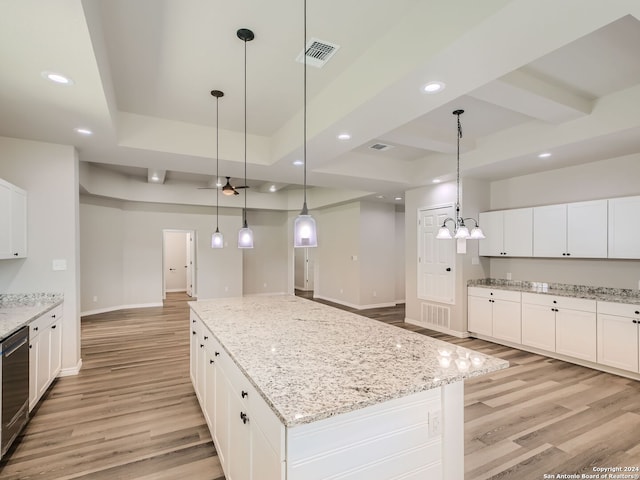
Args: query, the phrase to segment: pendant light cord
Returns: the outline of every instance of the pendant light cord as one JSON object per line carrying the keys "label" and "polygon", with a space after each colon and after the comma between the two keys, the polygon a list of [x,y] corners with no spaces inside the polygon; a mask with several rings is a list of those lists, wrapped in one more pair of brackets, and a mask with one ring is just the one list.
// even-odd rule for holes
{"label": "pendant light cord", "polygon": [[247,226],[246,212],[247,206],[247,196],[248,192],[247,183],[247,41],[245,38],[244,43],[244,175],[245,179],[244,186],[245,186],[244,193],[244,200],[243,223],[243,227],[246,228]]}
{"label": "pendant light cord", "polygon": [[460,200],[460,140],[462,137],[462,131],[460,119],[460,114],[463,112],[459,112],[457,115],[457,188],[456,211],[456,217],[457,215],[456,224],[457,224],[459,220]]}
{"label": "pendant light cord", "polygon": [[216,185],[216,232],[220,231],[219,230],[219,218],[218,220],[219,212],[219,189],[218,185],[219,179],[219,97],[216,97],[216,177],[215,181]]}
{"label": "pendant light cord", "polygon": [[303,66],[304,64],[303,89],[303,163],[304,161],[303,170],[303,198],[304,196],[303,205],[305,215],[307,208],[306,203],[307,198],[306,195],[307,171],[307,114],[307,58],[306,54],[307,32],[307,1],[304,0],[304,21]]}

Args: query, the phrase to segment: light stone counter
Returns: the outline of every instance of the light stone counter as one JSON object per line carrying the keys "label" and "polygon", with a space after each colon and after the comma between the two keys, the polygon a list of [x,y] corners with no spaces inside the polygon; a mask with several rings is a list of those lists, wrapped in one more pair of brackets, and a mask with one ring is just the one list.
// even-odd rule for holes
{"label": "light stone counter", "polygon": [[284,295],[278,296],[244,297],[191,302],[190,306],[208,327],[233,360],[253,384],[286,427],[309,423],[390,400],[485,374],[508,367],[508,362],[348,312],[297,297]]}
{"label": "light stone counter", "polygon": [[62,303],[63,299],[63,294],[35,293],[29,294],[0,294],[0,339],[4,339],[38,317]]}

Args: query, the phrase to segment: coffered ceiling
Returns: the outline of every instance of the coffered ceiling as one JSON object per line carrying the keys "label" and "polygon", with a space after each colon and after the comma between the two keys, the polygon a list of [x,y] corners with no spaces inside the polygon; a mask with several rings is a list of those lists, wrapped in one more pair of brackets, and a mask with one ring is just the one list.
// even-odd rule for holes
{"label": "coffered ceiling", "polygon": [[[455,165],[456,125],[452,110],[463,108],[462,174],[492,180],[640,152],[640,2],[629,0],[423,0],[369,1],[308,0],[308,36],[340,46],[323,68],[308,67],[308,182],[316,190],[336,193],[335,200],[364,196],[393,198],[436,179],[453,179]],[[215,174],[215,100],[208,92],[217,88],[226,94],[219,102],[220,175],[241,178],[244,171],[243,42],[236,37],[237,28],[251,28],[256,38],[247,44],[247,173],[252,189],[265,191],[265,185],[278,184],[277,195],[291,195],[302,182],[302,168],[292,163],[302,157],[302,107],[303,65],[294,60],[304,48],[302,0],[236,0],[3,0],[0,4],[0,135],[77,146],[85,175],[108,175],[147,182],[149,168],[167,171],[165,189],[173,185],[206,186]],[[42,78],[45,70],[70,76],[74,85],[57,85]],[[421,88],[432,80],[446,84],[440,93],[426,94]],[[84,137],[73,130],[80,126],[94,133]],[[348,132],[350,140],[338,140],[338,134]],[[85,191],[92,193],[94,182],[86,182]],[[374,143],[389,146],[378,150],[370,148]],[[543,151],[553,154],[546,159],[537,158]]]}

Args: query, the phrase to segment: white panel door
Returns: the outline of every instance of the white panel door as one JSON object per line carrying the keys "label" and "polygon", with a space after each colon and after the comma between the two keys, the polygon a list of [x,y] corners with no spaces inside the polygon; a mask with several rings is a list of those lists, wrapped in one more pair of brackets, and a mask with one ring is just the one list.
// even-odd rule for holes
{"label": "white panel door", "polygon": [[451,304],[455,304],[455,240],[439,240],[435,238],[440,227],[445,219],[454,215],[454,207],[444,207],[440,208],[419,210],[418,243],[418,297],[425,300]]}
{"label": "white panel door", "polygon": [[640,258],[640,228],[640,196],[608,199],[608,258],[632,258],[636,259]]}
{"label": "white panel door", "polygon": [[566,204],[559,204],[533,208],[533,256],[538,257],[566,257],[567,249],[567,208]]}
{"label": "white panel door", "polygon": [[608,223],[607,200],[592,201],[571,203],[567,205],[567,252],[571,257],[592,258],[607,258],[607,227]]}

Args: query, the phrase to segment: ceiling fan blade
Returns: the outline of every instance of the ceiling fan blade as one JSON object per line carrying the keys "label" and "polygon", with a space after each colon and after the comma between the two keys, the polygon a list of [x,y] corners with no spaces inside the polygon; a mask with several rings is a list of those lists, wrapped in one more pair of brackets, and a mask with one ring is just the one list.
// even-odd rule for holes
{"label": "ceiling fan blade", "polygon": [[235,189],[234,191],[234,195],[239,195],[239,191],[238,193]]}
{"label": "ceiling fan blade", "polygon": [[236,186],[233,188],[237,189],[241,189],[250,188],[250,186],[244,185],[242,186]]}

